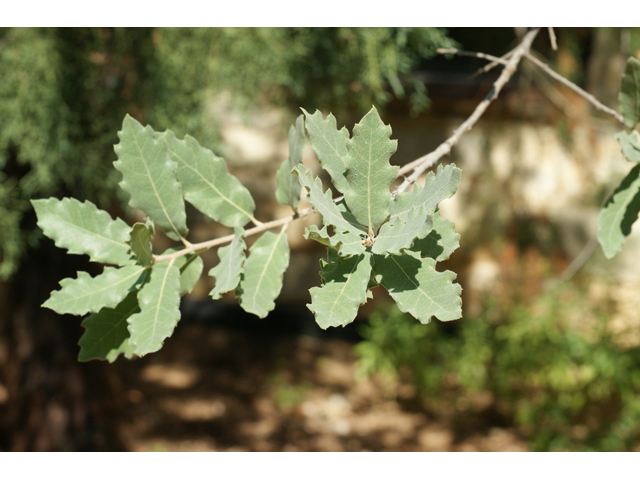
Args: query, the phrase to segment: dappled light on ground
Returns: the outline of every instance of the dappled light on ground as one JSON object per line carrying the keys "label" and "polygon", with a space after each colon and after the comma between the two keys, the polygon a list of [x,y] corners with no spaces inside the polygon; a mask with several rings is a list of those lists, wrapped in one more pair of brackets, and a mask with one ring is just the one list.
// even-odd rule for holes
{"label": "dappled light on ground", "polygon": [[527,451],[526,443],[510,429],[499,425],[474,423],[469,430],[448,414],[438,415],[421,407],[414,388],[402,384],[393,393],[382,379],[357,380],[352,342],[343,340],[321,340],[307,336],[261,336],[245,332],[193,325],[181,326],[160,352],[132,362],[118,361],[111,373],[119,377],[122,410],[117,413],[118,434],[125,448],[131,451]]}

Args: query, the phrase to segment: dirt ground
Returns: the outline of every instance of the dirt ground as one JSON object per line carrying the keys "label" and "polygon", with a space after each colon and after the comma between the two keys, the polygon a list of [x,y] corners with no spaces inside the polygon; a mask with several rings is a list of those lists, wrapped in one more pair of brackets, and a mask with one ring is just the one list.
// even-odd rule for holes
{"label": "dirt ground", "polygon": [[468,423],[458,409],[435,411],[426,408],[409,384],[391,387],[380,379],[358,379],[352,348],[356,337],[344,339],[327,337],[315,332],[273,331],[263,319],[263,328],[230,328],[234,320],[227,318],[225,322],[213,325],[200,322],[182,322],[160,352],[132,361],[120,360],[110,367],[108,377],[113,392],[115,432],[124,450],[135,451],[492,451],[527,451],[527,444],[514,431],[482,412],[482,397],[476,402],[478,411]]}

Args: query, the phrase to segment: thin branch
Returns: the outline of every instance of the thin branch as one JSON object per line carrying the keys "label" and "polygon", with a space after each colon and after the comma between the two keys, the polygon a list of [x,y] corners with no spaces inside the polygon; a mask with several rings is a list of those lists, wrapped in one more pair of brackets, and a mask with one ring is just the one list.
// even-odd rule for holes
{"label": "thin branch", "polygon": [[553,27],[548,27],[548,31],[550,39],[552,49],[555,51],[558,49],[557,44],[555,33]]}
{"label": "thin branch", "polygon": [[[486,73],[491,70],[495,67],[501,64],[501,62],[496,62],[494,61],[481,68],[468,77],[469,80],[481,74]],[[501,60],[508,60],[515,50],[514,48],[500,57]]]}
{"label": "thin branch", "polygon": [[405,178],[403,182],[393,194],[394,195],[404,192],[410,185],[414,183],[423,172],[430,168],[445,155],[449,154],[453,146],[457,144],[462,135],[471,129],[483,114],[491,103],[497,98],[501,90],[515,72],[518,64],[523,56],[528,52],[534,39],[539,31],[539,27],[525,34],[520,44],[516,48],[499,77],[493,85],[493,88],[476,108],[470,117],[455,131],[453,135],[432,152],[402,167],[399,171],[399,175],[403,175],[413,170],[411,175]]}
{"label": "thin branch", "polygon": [[597,235],[592,236],[581,251],[564,271],[556,277],[551,279],[545,283],[544,288],[550,288],[558,284],[571,279],[584,265],[594,252],[598,245]]}
{"label": "thin branch", "polygon": [[[195,252],[200,253],[213,247],[231,242],[234,238],[233,234],[222,237],[219,237],[214,239],[199,243],[192,244],[188,247],[182,250],[170,254],[158,256],[153,256],[156,262],[175,259],[181,256]],[[279,226],[285,226],[298,218],[302,218],[314,213],[313,208],[309,207],[299,211],[292,215],[268,222],[262,223],[259,226],[246,230],[245,235],[247,237],[266,231]]]}
{"label": "thin branch", "polygon": [[623,125],[625,125],[624,120],[621,114],[601,103],[592,95],[583,90],[574,83],[568,80],[551,69],[551,68],[528,52],[524,54],[526,58],[537,66],[550,76],[577,93],[588,101],[596,108],[614,117],[617,121]]}
{"label": "thin branch", "polygon": [[479,52],[475,52],[460,50],[453,48],[446,49],[444,48],[438,48],[436,53],[443,54],[453,54],[461,56],[466,56],[479,58],[489,60],[497,64],[501,64],[506,65],[507,61],[502,58],[496,57],[495,56]]}

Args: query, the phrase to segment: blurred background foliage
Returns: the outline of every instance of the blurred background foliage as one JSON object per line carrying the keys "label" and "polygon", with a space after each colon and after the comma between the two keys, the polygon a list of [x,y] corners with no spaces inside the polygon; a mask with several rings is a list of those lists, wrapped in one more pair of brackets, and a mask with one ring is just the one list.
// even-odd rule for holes
{"label": "blurred background foliage", "polygon": [[217,147],[216,126],[207,121],[207,100],[221,91],[230,91],[236,104],[248,106],[258,101],[293,108],[345,110],[386,104],[391,98],[407,96],[415,113],[429,106],[424,85],[411,75],[421,60],[432,57],[438,47],[455,45],[443,29],[429,28],[283,28],[155,29],[95,28],[53,29],[5,28],[0,31],[0,203],[0,226],[4,235],[0,250],[0,279],[10,278],[28,248],[36,244],[38,235],[29,216],[31,198],[68,195],[90,200],[108,209],[118,178],[111,164],[117,131],[126,112],[158,129],[172,128],[179,136],[188,133],[208,147]]}
{"label": "blurred background foliage", "polygon": [[[437,323],[426,328],[392,306],[372,314],[367,325],[360,327],[364,340],[357,345],[360,373],[366,376],[379,375],[394,388],[400,380],[416,386],[425,404],[436,411],[444,405],[451,405],[449,413],[473,425],[482,415],[498,417],[498,423],[516,426],[535,451],[621,451],[635,448],[640,440],[640,348],[622,349],[607,332],[606,323],[609,310],[608,305],[600,305],[576,319],[576,312],[585,302],[586,292],[574,286],[566,286],[540,294],[530,302],[522,302],[509,309],[489,299],[482,314],[475,318],[464,317],[454,324]],[[593,324],[587,329],[583,328],[590,320]]]}

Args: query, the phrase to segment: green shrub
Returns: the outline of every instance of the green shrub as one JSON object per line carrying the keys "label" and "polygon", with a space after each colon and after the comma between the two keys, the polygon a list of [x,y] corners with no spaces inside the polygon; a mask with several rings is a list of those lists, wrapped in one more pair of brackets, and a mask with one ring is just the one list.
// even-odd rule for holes
{"label": "green shrub", "polygon": [[640,349],[622,350],[606,332],[606,316],[601,312],[593,312],[594,326],[586,328],[568,320],[572,316],[586,322],[585,315],[576,315],[576,311],[584,302],[583,295],[571,289],[565,288],[539,296],[529,305],[520,305],[508,312],[500,312],[498,307],[487,306],[481,318],[465,318],[454,325],[438,324],[425,328],[393,308],[373,314],[362,332],[365,340],[356,346],[360,371],[365,374],[384,373],[398,378],[403,370],[409,368],[412,382],[426,399],[438,393],[437,402],[461,399],[471,392],[488,391],[494,400],[492,407],[511,420],[535,450],[623,450],[635,448],[640,440]]}

